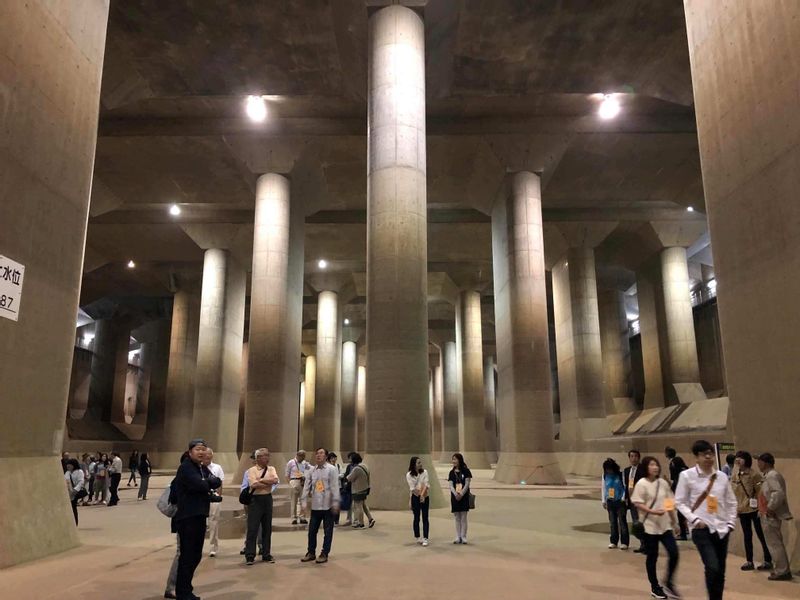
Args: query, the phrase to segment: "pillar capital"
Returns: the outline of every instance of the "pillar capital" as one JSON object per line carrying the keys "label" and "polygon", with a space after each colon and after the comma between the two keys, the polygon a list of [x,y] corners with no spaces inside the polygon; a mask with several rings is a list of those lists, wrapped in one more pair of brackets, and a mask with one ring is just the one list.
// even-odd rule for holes
{"label": "pillar capital", "polygon": [[706,233],[708,228],[706,221],[651,221],[650,226],[658,240],[664,248],[675,247],[679,247],[688,248]]}

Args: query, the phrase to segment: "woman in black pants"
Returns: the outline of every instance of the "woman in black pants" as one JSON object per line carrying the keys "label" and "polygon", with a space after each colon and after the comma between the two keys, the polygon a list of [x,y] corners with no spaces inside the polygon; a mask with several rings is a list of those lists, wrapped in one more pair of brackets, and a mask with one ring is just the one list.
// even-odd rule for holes
{"label": "woman in black pants", "polygon": [[752,457],[748,451],[738,451],[735,460],[736,469],[731,479],[731,484],[737,500],[737,514],[742,527],[746,560],[740,570],[749,571],[756,569],[753,561],[754,555],[753,549],[752,529],[754,528],[762,548],[764,561],[756,568],[761,571],[768,571],[772,569],[772,560],[760,522],[758,508],[758,499],[762,482],[762,477],[759,473],[752,470]]}
{"label": "woman in black pants", "polygon": [[[419,457],[413,456],[410,460],[409,469],[406,475],[407,482],[410,490],[410,505],[413,512],[413,531],[417,543],[425,547],[428,546],[429,530],[429,493],[430,485],[428,472],[425,470]],[[422,537],[420,537],[420,526],[419,528],[420,517],[423,525]]]}

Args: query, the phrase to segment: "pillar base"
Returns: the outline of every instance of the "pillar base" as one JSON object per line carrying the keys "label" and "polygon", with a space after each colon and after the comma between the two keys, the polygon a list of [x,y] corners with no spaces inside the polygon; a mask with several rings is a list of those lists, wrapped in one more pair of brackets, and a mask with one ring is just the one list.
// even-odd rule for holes
{"label": "pillar base", "polygon": [[672,390],[668,389],[668,394],[671,396],[670,401],[680,404],[688,404],[693,402],[707,399],[707,394],[700,383],[675,383],[671,385]]}
{"label": "pillar base", "polygon": [[605,417],[599,417],[595,418],[588,418],[572,419],[561,422],[559,430],[559,439],[563,442],[577,441],[581,442],[587,440],[610,437],[612,434],[611,428]]}
{"label": "pillar base", "polygon": [[523,481],[527,484],[544,485],[565,485],[566,481],[560,467],[558,458],[556,453],[528,453],[500,452],[497,467],[495,471],[494,480],[500,483],[517,484]]}
{"label": "pillar base", "polygon": [[60,462],[56,456],[44,457],[0,458],[0,470],[4,475],[3,485],[0,489],[0,528],[3,540],[0,544],[0,569],[74,548],[79,545],[77,532],[64,483]]}
{"label": "pillar base", "polygon": [[[240,459],[238,453],[234,452],[218,452],[214,451],[213,462],[218,464],[222,467],[226,481],[234,476],[240,464]],[[277,468],[280,478],[281,470]]]}
{"label": "pillar base", "polygon": [[491,462],[488,453],[484,451],[473,451],[465,450],[461,452],[464,457],[464,460],[468,468],[486,470],[491,469]]}
{"label": "pillar base", "polygon": [[[370,509],[391,510],[408,510],[409,504],[409,491],[405,476],[408,471],[411,454],[396,455],[374,454],[369,454],[364,457],[364,462],[370,473],[370,494],[367,501]],[[418,455],[421,459],[425,469],[429,472],[430,480],[430,509],[446,507],[446,501],[430,455]]]}

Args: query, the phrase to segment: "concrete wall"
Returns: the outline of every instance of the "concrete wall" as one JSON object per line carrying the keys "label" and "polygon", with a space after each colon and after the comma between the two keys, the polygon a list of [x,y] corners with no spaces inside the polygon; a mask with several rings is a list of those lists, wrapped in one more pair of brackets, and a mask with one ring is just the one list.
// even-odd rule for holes
{"label": "concrete wall", "polygon": [[101,0],[65,2],[32,0],[0,3],[0,207],[0,253],[26,266],[19,321],[0,320],[0,470],[5,476],[0,492],[0,568],[74,547],[78,541],[59,462],[69,387],[97,129],[100,85],[109,2]]}
{"label": "concrete wall", "polygon": [[727,394],[725,375],[724,358],[722,347],[717,301],[713,301],[694,308],[694,323],[700,374],[700,382],[705,390],[710,393],[720,392]]}

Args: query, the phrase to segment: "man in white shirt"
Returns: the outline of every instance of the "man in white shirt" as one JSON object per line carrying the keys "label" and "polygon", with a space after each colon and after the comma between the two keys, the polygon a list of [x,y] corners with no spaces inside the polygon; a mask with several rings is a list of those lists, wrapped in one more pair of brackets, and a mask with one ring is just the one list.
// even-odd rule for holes
{"label": "man in white shirt", "polygon": [[[208,522],[209,538],[211,549],[209,556],[214,558],[218,551],[218,535],[221,505],[221,501],[210,503]],[[223,468],[218,464],[213,462],[213,450],[208,447],[206,455],[205,464],[210,472],[224,483],[225,476]],[[222,492],[222,486],[215,491],[220,497]]]}
{"label": "man in white shirt", "polygon": [[692,532],[692,540],[697,548],[704,565],[707,591],[709,600],[722,600],[724,591],[726,559],[730,532],[734,529],[737,517],[737,501],[727,477],[723,472],[716,469],[716,458],[713,446],[704,439],[693,443],[692,450],[696,460],[696,466],[681,472],[675,494],[677,508],[684,516]]}
{"label": "man in white shirt", "polygon": [[[335,515],[338,514],[340,499],[338,473],[337,469],[327,462],[328,453],[325,448],[318,448],[315,452],[315,467],[306,472],[306,479],[302,496],[302,502],[305,510],[309,496],[311,500],[311,516],[308,531],[308,546],[306,555],[301,559],[302,563],[316,560],[316,563],[327,563],[332,543]],[[316,555],[317,539],[318,530],[322,523],[324,528],[323,548],[318,558]]]}
{"label": "man in white shirt", "polygon": [[123,464],[122,460],[118,452],[112,452],[112,460],[108,470],[110,481],[110,499],[107,506],[113,506],[117,505],[119,501],[118,490],[122,476]]}
{"label": "man in white shirt", "polygon": [[309,463],[305,460],[306,454],[304,450],[299,450],[294,458],[288,461],[285,470],[285,478],[290,488],[290,497],[292,524],[308,524],[305,516],[300,509],[300,500],[303,490],[305,479],[305,473],[310,467]]}

